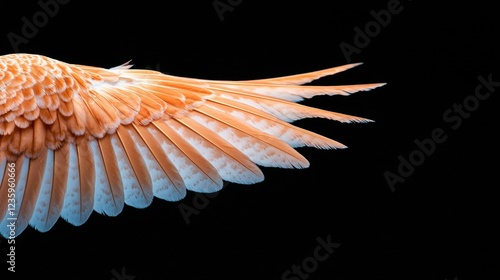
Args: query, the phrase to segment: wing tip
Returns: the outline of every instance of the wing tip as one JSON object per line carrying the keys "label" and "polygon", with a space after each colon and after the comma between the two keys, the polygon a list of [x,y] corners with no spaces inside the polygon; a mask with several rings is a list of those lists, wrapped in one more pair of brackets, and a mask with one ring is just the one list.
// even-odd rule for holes
{"label": "wing tip", "polygon": [[345,69],[348,69],[356,67],[364,64],[364,62],[358,62],[354,63],[350,63],[345,65],[344,66],[348,67]]}

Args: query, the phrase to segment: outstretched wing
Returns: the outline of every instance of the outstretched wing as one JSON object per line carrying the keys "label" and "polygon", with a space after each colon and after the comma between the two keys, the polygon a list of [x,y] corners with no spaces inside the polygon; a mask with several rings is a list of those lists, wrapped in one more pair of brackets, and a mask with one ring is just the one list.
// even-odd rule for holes
{"label": "outstretched wing", "polygon": [[[264,177],[258,166],[289,168],[305,168],[309,162],[293,148],[304,146],[326,149],[346,147],[340,143],[304,129],[293,126],[290,122],[304,118],[317,117],[346,122],[367,122],[367,119],[304,106],[295,102],[318,95],[345,95],[378,87],[384,84],[370,84],[339,86],[302,86],[310,81],[346,70],[358,64],[352,64],[304,74],[268,79],[245,81],[217,81],[176,77],[149,70],[135,70],[126,65],[109,69],[65,63],[38,55],[14,54],[0,57],[0,207],[0,232],[4,237],[17,236],[29,225],[42,232],[49,231],[60,216],[73,225],[82,225],[93,211],[112,216],[119,215],[125,204],[140,208],[148,207],[154,196],[171,202],[182,199],[188,190],[199,192],[215,192],[221,189],[224,181],[246,184],[261,182]],[[9,227],[14,221],[16,227]]]}

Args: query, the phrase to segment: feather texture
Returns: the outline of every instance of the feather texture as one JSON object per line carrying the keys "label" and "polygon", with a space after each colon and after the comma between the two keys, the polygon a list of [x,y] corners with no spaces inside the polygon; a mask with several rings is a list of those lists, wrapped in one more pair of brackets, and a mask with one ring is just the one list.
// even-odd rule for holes
{"label": "feather texture", "polygon": [[[347,95],[380,87],[381,83],[369,84],[322,86],[302,85],[322,77],[339,73],[360,64],[352,64],[301,74],[274,78],[242,81],[219,81],[178,77],[150,70],[132,69],[128,63],[111,69],[66,63],[39,55],[23,54],[0,55],[0,234],[5,237],[17,236],[29,225],[42,232],[49,231],[60,217],[76,226],[85,223],[93,211],[110,216],[117,216],[126,204],[141,209],[151,204],[154,197],[169,201],[178,201],[185,196],[187,190],[208,193],[221,190],[225,181],[241,184],[254,184],[265,179],[259,166],[287,168],[305,168],[310,164],[295,148],[305,146],[326,149],[346,148],[343,144],[305,129],[294,126],[291,122],[304,118],[323,118],[344,122],[369,122],[369,119],[314,108],[295,103],[319,95]],[[7,225],[16,220],[16,231],[11,231]]]}

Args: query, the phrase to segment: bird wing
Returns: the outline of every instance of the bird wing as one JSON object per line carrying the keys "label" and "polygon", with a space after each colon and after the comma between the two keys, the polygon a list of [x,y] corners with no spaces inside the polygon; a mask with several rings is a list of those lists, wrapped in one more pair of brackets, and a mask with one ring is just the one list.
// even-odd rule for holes
{"label": "bird wing", "polygon": [[305,106],[294,102],[320,95],[345,95],[378,87],[384,84],[370,84],[339,86],[307,86],[302,85],[318,78],[344,71],[357,65],[353,64],[302,74],[269,79],[241,81],[219,81],[177,77],[150,70],[133,69],[127,64],[110,69],[66,63],[39,55],[13,54],[0,57],[0,179],[0,233],[5,237],[17,236],[29,225],[42,232],[49,231],[60,217],[74,225],[83,225],[93,211],[111,216],[119,215],[125,204],[139,208],[147,207],[155,197],[170,201],[178,201],[186,195],[186,190],[208,193],[219,191],[225,181],[251,185],[265,179],[258,166],[289,168],[305,168],[310,163],[293,148],[305,146],[327,149],[346,147],[340,143],[289,123],[304,118],[317,117],[346,122],[367,122],[367,119]]}

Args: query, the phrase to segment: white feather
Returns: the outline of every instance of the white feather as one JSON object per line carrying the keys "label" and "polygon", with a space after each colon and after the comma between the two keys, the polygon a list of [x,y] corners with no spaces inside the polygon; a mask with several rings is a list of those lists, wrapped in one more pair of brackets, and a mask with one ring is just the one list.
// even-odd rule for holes
{"label": "white feather", "polygon": [[173,129],[187,141],[192,146],[207,160],[216,168],[223,180],[241,184],[252,184],[263,180],[263,174],[259,172],[257,174],[246,168],[243,165],[227,154],[223,152],[217,151],[217,147],[188,128],[173,121],[170,123]]}
{"label": "white feather", "polygon": [[124,149],[122,144],[116,134],[111,136],[113,148],[115,153],[120,171],[120,175],[123,183],[124,199],[126,204],[138,208],[143,208],[149,205],[152,201],[146,201],[139,183],[134,173],[133,169]]}
{"label": "white feather", "polygon": [[152,182],[152,187],[154,196],[169,201],[176,201],[180,200],[185,197],[186,193],[185,188],[179,190],[172,182],[162,169],[148,148],[136,133],[131,133],[132,138],[137,145],[137,147],[142,156],[144,161],[147,166]]}
{"label": "white feather", "polygon": [[51,221],[48,220],[49,213],[49,209],[52,191],[52,187],[54,168],[54,151],[49,149],[47,153],[46,163],[43,177],[34,211],[29,223],[33,227],[38,230],[44,232],[48,231],[54,224],[57,220]]}
{"label": "white feather", "polygon": [[[22,162],[22,166],[16,166],[16,175],[15,188],[15,201],[14,205],[13,210],[5,212],[7,213],[0,222],[0,233],[4,236],[9,236],[10,230],[8,226],[11,222],[15,222],[15,230],[16,236],[22,232],[28,226],[28,222],[22,219],[18,219],[19,215],[19,211],[22,205],[21,204],[23,199],[24,193],[26,187],[27,175],[29,167],[29,161],[26,157]],[[8,200],[9,204],[11,204]]]}
{"label": "white feather", "polygon": [[93,210],[93,205],[90,205],[82,201],[81,194],[80,176],[85,176],[85,174],[79,174],[78,156],[77,149],[75,144],[69,144],[69,150],[70,156],[69,161],[68,178],[67,187],[64,199],[63,208],[61,212],[61,217],[73,225],[78,226],[84,223],[89,217]]}
{"label": "white feather", "polygon": [[118,196],[113,194],[110,187],[99,145],[98,145],[97,141],[90,141],[89,143],[91,148],[94,159],[96,180],[95,183],[94,210],[99,213],[105,214],[111,216],[115,216],[119,214],[123,209],[124,205],[124,201]]}
{"label": "white feather", "polygon": [[150,132],[158,139],[161,146],[178,171],[184,181],[185,185],[188,190],[205,193],[209,193],[217,191],[221,189],[223,184],[222,179],[214,181],[201,171],[194,162],[193,162],[171,142],[163,137],[156,129],[150,129]]}

